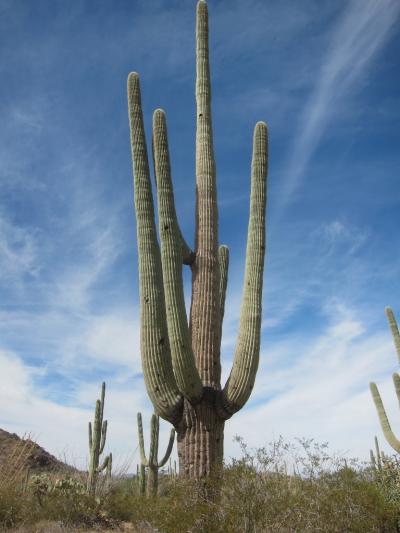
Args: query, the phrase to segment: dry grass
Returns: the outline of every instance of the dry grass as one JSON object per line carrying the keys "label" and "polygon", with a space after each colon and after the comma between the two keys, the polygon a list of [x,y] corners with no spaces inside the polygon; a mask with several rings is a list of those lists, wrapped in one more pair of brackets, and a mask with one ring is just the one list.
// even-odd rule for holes
{"label": "dry grass", "polygon": [[[328,453],[327,445],[319,445],[311,441],[300,440],[294,445],[285,444],[281,439],[264,448],[250,451],[239,438],[242,448],[242,458],[224,467],[220,492],[215,490],[215,480],[210,480],[206,492],[204,487],[188,480],[174,479],[166,475],[160,476],[160,496],[156,499],[144,499],[138,493],[137,480],[115,475],[109,487],[103,486],[95,500],[86,495],[84,479],[78,473],[61,478],[55,474],[33,477],[26,486],[22,450],[10,455],[10,464],[1,468],[4,476],[0,485],[0,522],[5,530],[27,533],[61,533],[99,531],[129,531],[133,533],[235,533],[344,532],[399,532],[400,506],[400,478],[398,465],[393,459],[379,475],[366,465],[353,461],[346,462]],[[211,492],[218,495],[211,500],[204,497]]]}
{"label": "dry grass", "polygon": [[6,490],[10,487],[16,487],[26,483],[30,468],[29,462],[36,445],[34,441],[28,435],[21,440],[15,440],[12,444],[7,457],[0,463],[0,491]]}

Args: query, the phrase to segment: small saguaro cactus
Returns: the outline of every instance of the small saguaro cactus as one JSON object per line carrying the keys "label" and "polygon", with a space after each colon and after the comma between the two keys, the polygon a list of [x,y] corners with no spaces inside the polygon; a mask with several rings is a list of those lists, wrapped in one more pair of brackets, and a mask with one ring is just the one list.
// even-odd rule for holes
{"label": "small saguaro cactus", "polygon": [[95,413],[93,427],[90,421],[88,426],[89,432],[89,466],[87,486],[87,492],[93,496],[95,493],[98,474],[105,470],[106,472],[107,479],[110,479],[111,475],[112,461],[112,454],[107,455],[100,467],[99,465],[100,457],[104,450],[106,440],[107,428],[107,421],[103,421],[105,393],[105,382],[102,382],[101,398],[96,401]]}
{"label": "small saguaro cactus", "polygon": [[[387,441],[394,450],[398,453],[400,453],[400,440],[396,438],[391,428],[377,385],[371,381],[370,388],[384,435]],[[400,336],[398,327],[392,308],[388,307],[385,310],[394,341],[399,362],[400,364]],[[397,397],[400,405],[400,376],[398,373],[394,373],[392,377]]]}
{"label": "small saguaro cactus", "polygon": [[371,464],[374,470],[377,471],[381,472],[382,470],[382,464],[386,461],[386,457],[383,451],[380,451],[380,449],[378,439],[376,435],[374,439],[375,445],[375,453],[371,448],[370,451]]}
{"label": "small saguaro cactus", "polygon": [[[223,387],[221,383],[221,335],[228,275],[229,249],[219,243],[216,168],[214,156],[211,108],[211,89],[208,34],[208,9],[205,0],[199,0],[197,4],[196,39],[196,171],[195,242],[193,251],[184,239],[176,215],[170,163],[165,112],[159,108],[153,114],[153,156],[157,191],[160,246],[157,237],[149,163],[146,145],[139,76],[136,72],[130,73],[128,79],[128,100],[134,180],[134,190],[139,266],[141,325],[141,354],[144,379],[155,413],[172,424],[177,432],[179,472],[186,476],[198,479],[220,470],[223,464],[224,423],[244,406],[253,391],[259,361],[265,240],[266,182],[268,158],[268,132],[265,122],[258,122],[254,129],[251,171],[250,214],[248,228],[244,284],[237,344],[229,377]],[[192,274],[192,293],[189,318],[186,313],[182,273],[183,265],[189,266]]]}
{"label": "small saguaro cactus", "polygon": [[155,496],[157,495],[158,487],[158,469],[164,467],[170,456],[173,447],[175,435],[174,429],[171,429],[170,437],[166,453],[161,461],[158,460],[159,434],[159,417],[155,414],[152,415],[151,421],[150,444],[149,458],[146,458],[144,443],[142,419],[141,413],[137,413],[138,432],[141,462],[140,481],[140,493],[143,494],[144,490],[144,468],[148,467],[147,482],[147,488],[146,492],[148,497]]}

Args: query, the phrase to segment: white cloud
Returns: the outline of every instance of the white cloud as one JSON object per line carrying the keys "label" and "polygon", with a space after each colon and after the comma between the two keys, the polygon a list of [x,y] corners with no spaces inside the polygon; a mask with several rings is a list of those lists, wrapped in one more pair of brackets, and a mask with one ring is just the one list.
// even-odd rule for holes
{"label": "white cloud", "polygon": [[[388,331],[369,334],[364,324],[354,318],[356,310],[336,307],[337,313],[331,308],[330,322],[322,333],[316,339],[301,343],[293,337],[283,350],[277,345],[268,346],[261,355],[260,368],[250,406],[235,416],[227,427],[226,435],[228,440],[235,434],[240,434],[253,446],[262,446],[265,442],[282,434],[289,439],[302,436],[315,438],[319,442],[328,441],[334,450],[348,451],[350,455],[367,459],[374,435],[378,435],[385,451],[391,451],[384,441],[368,386],[370,381],[383,379],[383,393],[390,412],[394,405],[393,392],[386,394],[390,381],[390,373],[396,364],[392,340]],[[227,449],[235,449],[228,444]]]}
{"label": "white cloud", "polygon": [[296,189],[306,169],[309,162],[328,126],[333,117],[333,110],[337,108],[338,102],[342,101],[358,86],[360,79],[388,38],[400,12],[400,4],[395,0],[353,0],[348,3],[342,18],[334,33],[326,55],[323,59],[319,74],[312,92],[299,119],[299,126],[286,171],[286,181],[281,207],[289,200]]}
{"label": "white cloud", "polygon": [[[267,344],[261,355],[260,366],[255,388],[249,404],[226,423],[226,458],[238,453],[238,448],[232,441],[233,435],[240,434],[250,446],[261,446],[282,434],[289,439],[302,436],[315,438],[319,442],[328,441],[332,450],[348,451],[349,455],[366,459],[376,433],[379,437],[384,450],[391,452],[383,439],[368,387],[370,380],[377,381],[390,417],[394,421],[398,413],[390,374],[396,367],[396,359],[389,331],[369,333],[365,324],[355,318],[357,311],[337,304],[327,308],[329,322],[323,332],[313,340],[309,339],[305,342],[296,335],[282,345],[278,342]],[[2,351],[0,355],[3,385],[0,391],[0,404],[8,407],[0,414],[0,427],[21,434],[29,431],[36,435],[39,443],[56,455],[65,452],[68,458],[72,457],[78,466],[84,467],[87,454],[87,422],[92,418],[95,401],[99,394],[100,383],[76,381],[72,404],[62,405],[46,398],[46,389],[37,385],[35,369],[27,366],[16,354]],[[143,412],[146,437],[148,442],[148,428],[152,408],[147,396],[142,378],[127,377],[124,381],[110,373],[107,383],[105,415],[109,422],[108,449],[114,452],[117,464],[122,466],[127,460],[137,462],[136,412]],[[114,331],[125,330],[124,320],[115,328],[106,326],[105,345],[109,346]],[[170,425],[161,422],[161,451],[166,446]],[[114,364],[110,360],[108,366],[111,370]]]}
{"label": "white cloud", "polygon": [[140,335],[139,326],[136,317],[130,315],[107,315],[94,317],[88,322],[86,330],[83,334],[80,342],[82,346],[81,350],[85,352],[87,356],[103,363],[122,365],[129,369],[129,373],[137,374],[141,372],[140,353]]}

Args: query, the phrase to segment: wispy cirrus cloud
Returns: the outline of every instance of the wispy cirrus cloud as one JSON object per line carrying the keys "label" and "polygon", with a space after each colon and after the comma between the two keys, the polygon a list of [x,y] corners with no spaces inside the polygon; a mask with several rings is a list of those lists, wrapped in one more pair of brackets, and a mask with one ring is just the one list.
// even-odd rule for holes
{"label": "wispy cirrus cloud", "polygon": [[347,6],[333,33],[332,38],[322,62],[315,84],[300,116],[294,143],[285,172],[285,183],[280,202],[282,207],[291,199],[303,177],[311,159],[334,117],[334,111],[338,104],[350,96],[358,87],[364,74],[385,43],[400,14],[400,3],[396,0],[352,0]]}

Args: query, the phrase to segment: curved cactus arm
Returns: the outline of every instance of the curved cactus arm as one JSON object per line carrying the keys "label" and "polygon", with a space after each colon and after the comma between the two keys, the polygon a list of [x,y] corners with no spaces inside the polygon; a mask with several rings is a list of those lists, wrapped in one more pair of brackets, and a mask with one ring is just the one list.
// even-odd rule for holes
{"label": "curved cactus arm", "polygon": [[268,135],[266,123],[257,122],[254,132],[250,208],[250,216],[248,230],[244,287],[241,307],[238,339],[232,369],[230,375],[222,393],[222,405],[225,410],[227,418],[243,407],[251,393],[254,383],[259,361],[262,297],[263,274],[265,250],[265,220],[266,198],[266,185],[268,154]]}
{"label": "curved cactus arm", "polygon": [[103,471],[107,469],[110,461],[110,455],[106,456],[102,464],[97,469],[97,473],[101,473]]}
{"label": "curved cactus arm", "polygon": [[149,462],[146,457],[145,450],[143,432],[142,418],[141,413],[137,414],[138,433],[139,447],[140,451],[141,463],[144,466],[149,466]]}
{"label": "curved cactus arm", "polygon": [[388,419],[386,413],[379,391],[375,383],[370,383],[370,388],[375,405],[378,415],[382,430],[387,441],[392,448],[398,453],[400,453],[400,442],[393,433]]}
{"label": "curved cactus arm", "polygon": [[167,323],[173,369],[177,384],[181,393],[192,403],[200,399],[202,392],[202,384],[196,366],[190,340],[185,305],[182,274],[182,252],[180,235],[174,203],[167,135],[166,119],[163,111],[159,109],[154,112],[153,119],[153,146],[154,164],[157,183],[158,209],[161,244],[161,255],[165,296],[165,304],[168,310],[167,315]]}
{"label": "curved cactus arm", "polygon": [[130,123],[131,143],[134,171],[134,188],[139,264],[141,324],[141,349],[142,365],[147,391],[155,409],[159,415],[173,423],[178,419],[183,404],[183,400],[177,386],[172,367],[167,329],[160,253],[157,238],[154,215],[154,210],[142,112],[139,77],[137,73],[130,73],[128,80],[128,102]]}
{"label": "curved cactus arm", "polygon": [[[171,202],[172,215],[176,225],[176,237],[178,241],[181,254],[181,259],[182,263],[189,266],[192,265],[195,259],[195,253],[189,246],[184,238],[180,227],[178,221],[175,208],[173,193],[172,183],[170,175],[170,167],[168,146],[166,130],[166,125],[164,125],[165,131],[165,141],[161,140],[164,144],[161,155],[163,160],[162,165],[166,165],[168,169],[168,178],[170,182],[171,197],[167,199]],[[166,121],[165,114],[162,109],[157,109],[153,115],[153,158],[155,157],[154,150],[154,125],[161,120]],[[154,160],[154,164],[156,175],[156,184],[158,187],[158,182],[156,164]]]}
{"label": "curved cactus arm", "polygon": [[99,453],[100,455],[104,450],[106,440],[107,430],[107,421],[104,421],[102,426],[101,435],[101,439]]}
{"label": "curved cactus arm", "polygon": [[229,255],[229,248],[225,245],[220,245],[218,251],[220,279],[219,292],[219,300],[220,318],[220,322],[219,331],[220,339],[222,336],[222,327],[224,315],[225,307],[226,292],[228,279]]}
{"label": "curved cactus arm", "polygon": [[167,449],[165,454],[162,460],[158,462],[158,466],[161,468],[165,465],[170,457],[174,443],[175,436],[175,432],[174,429],[171,429],[169,441]]}
{"label": "curved cactus arm", "polygon": [[394,341],[398,358],[398,359],[400,363],[400,335],[398,327],[393,311],[390,307],[386,307],[385,310],[386,314],[392,334]]}
{"label": "curved cactus arm", "polygon": [[396,394],[399,404],[400,407],[400,375],[396,373],[395,372],[392,376],[393,381]]}
{"label": "curved cactus arm", "polygon": [[92,430],[92,425],[90,421],[88,424],[88,428],[89,446],[89,450],[91,450],[93,445]]}
{"label": "curved cactus arm", "polygon": [[392,309],[390,307],[386,307],[385,310],[389,324],[391,330],[395,345],[399,360],[400,362],[400,335],[398,325],[394,314]]}
{"label": "curved cactus arm", "polygon": [[149,458],[148,462],[150,467],[158,466],[157,465],[158,448],[159,442],[159,417],[154,413],[151,418],[151,428],[150,445]]}

